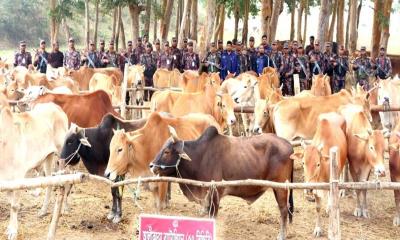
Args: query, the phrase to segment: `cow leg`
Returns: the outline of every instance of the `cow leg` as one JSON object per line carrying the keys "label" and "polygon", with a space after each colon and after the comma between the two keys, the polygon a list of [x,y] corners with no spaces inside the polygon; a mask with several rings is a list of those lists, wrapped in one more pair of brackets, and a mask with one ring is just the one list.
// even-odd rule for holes
{"label": "cow leg", "polygon": [[230,125],[228,125],[229,135],[229,136],[233,136],[232,126]]}
{"label": "cow leg", "polygon": [[277,237],[278,240],[282,240],[286,239],[287,226],[288,212],[288,191],[283,189],[274,189],[274,195],[278,205],[280,213],[280,231]]}
{"label": "cow leg", "polygon": [[321,222],[321,197],[316,195],[313,196],[315,196],[316,210],[317,215],[316,219],[316,223],[313,234],[315,238],[316,237],[321,237],[322,233]]}
{"label": "cow leg", "polygon": [[64,214],[69,212],[70,210],[68,203],[68,196],[70,195],[72,188],[73,185],[71,184],[66,184],[65,186],[65,190],[66,194],[64,198],[63,197],[62,213]]}
{"label": "cow leg", "polygon": [[[50,200],[51,195],[51,191],[52,187],[50,186],[46,188],[45,198],[41,209],[38,214],[40,218],[46,215],[47,213],[48,208]],[[52,166],[54,154],[51,154],[46,157],[46,158],[43,165],[44,167],[45,176],[51,176]]]}
{"label": "cow leg", "polygon": [[369,213],[367,205],[367,201],[366,197],[367,193],[367,190],[362,190],[363,201],[362,210],[362,217],[367,218],[371,217],[369,215]]}
{"label": "cow leg", "polygon": [[17,191],[11,191],[13,192],[9,193],[11,206],[10,216],[10,220],[9,224],[7,228],[7,232],[8,240],[13,240],[17,239],[18,223],[18,212],[20,207],[19,200],[19,194],[21,194]]}
{"label": "cow leg", "polygon": [[112,201],[112,207],[110,212],[107,216],[108,221],[109,220],[113,220],[116,214],[116,209],[117,205],[116,201],[117,199],[117,195],[118,187],[113,187],[112,189],[111,187]]}
{"label": "cow leg", "polygon": [[248,118],[246,114],[244,113],[242,113],[240,114],[242,119],[243,125],[245,132],[245,136],[249,136],[250,134],[249,126],[248,122]]}
{"label": "cow leg", "polygon": [[166,207],[166,203],[167,199],[168,184],[166,183],[162,183],[162,182],[160,183],[155,183],[157,184],[156,191],[153,191],[153,195],[155,199],[155,208],[157,209],[157,213],[158,212]]}
{"label": "cow leg", "polygon": [[[114,217],[112,222],[116,224],[117,223],[119,223],[122,219],[122,196],[119,190],[121,189],[117,187],[115,191],[115,196],[113,196],[113,205],[115,201],[114,214]],[[115,197],[115,200],[114,199]]]}
{"label": "cow leg", "polygon": [[395,216],[393,220],[393,225],[396,226],[400,226],[400,190],[394,190],[395,205],[396,209]]}

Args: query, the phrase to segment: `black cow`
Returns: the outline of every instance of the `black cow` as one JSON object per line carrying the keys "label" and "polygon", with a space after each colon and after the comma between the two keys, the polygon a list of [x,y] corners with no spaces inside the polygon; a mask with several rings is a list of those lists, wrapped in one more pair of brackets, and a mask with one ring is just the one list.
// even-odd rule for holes
{"label": "black cow", "polygon": [[[272,134],[264,134],[247,138],[239,137],[231,137],[220,135],[215,127],[210,127],[195,141],[183,141],[178,139],[174,129],[170,127],[172,137],[167,141],[150,166],[153,172],[165,176],[172,176],[203,181],[212,181],[251,179],[258,179],[278,182],[293,181],[293,161],[289,158],[293,152],[293,148],[289,142]],[[208,189],[184,184],[180,184],[181,190],[189,200],[205,200],[207,212],[217,216],[220,199],[227,194],[240,197],[251,203],[258,199],[268,188],[257,186],[222,187]],[[289,222],[292,222],[293,204],[292,189],[289,195],[289,210],[288,206],[288,191],[284,189],[273,189],[275,197],[279,207],[281,216],[279,239],[286,239],[286,232],[287,218],[289,213]]]}
{"label": "black cow", "polygon": [[[113,130],[120,129],[125,129],[125,131],[133,131],[143,127],[147,119],[136,120],[132,121],[125,121],[118,118],[111,114],[107,114],[103,118],[100,124],[94,128],[80,128],[75,125],[67,136],[64,143],[61,153],[61,158],[66,160],[67,165],[76,165],[81,158],[89,173],[103,176],[108,163],[110,153],[109,150],[109,145],[114,134]],[[108,214],[107,218],[117,224],[121,219],[122,214],[121,203],[122,198],[118,188],[112,188],[111,190],[113,201],[111,212]]]}

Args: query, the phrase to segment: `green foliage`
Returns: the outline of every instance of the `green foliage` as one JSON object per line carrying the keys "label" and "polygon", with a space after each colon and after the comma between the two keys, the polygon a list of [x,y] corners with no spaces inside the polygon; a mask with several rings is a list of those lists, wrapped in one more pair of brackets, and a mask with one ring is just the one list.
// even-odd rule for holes
{"label": "green foliage", "polygon": [[255,0],[217,0],[217,3],[225,3],[225,9],[226,7],[227,16],[230,18],[232,16],[235,9],[235,4],[238,4],[239,6],[239,19],[243,19],[244,15],[244,5],[245,1],[250,1],[250,5],[249,14],[251,16],[255,16],[257,15],[259,11],[259,7],[257,5],[259,1]]}

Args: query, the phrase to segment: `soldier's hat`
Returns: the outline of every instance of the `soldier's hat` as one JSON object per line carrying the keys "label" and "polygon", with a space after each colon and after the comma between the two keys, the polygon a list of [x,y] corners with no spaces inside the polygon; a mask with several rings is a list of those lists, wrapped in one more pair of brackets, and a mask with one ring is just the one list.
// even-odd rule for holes
{"label": "soldier's hat", "polygon": [[360,50],[363,51],[367,50],[366,49],[366,47],[365,46],[361,46]]}
{"label": "soldier's hat", "polygon": [[26,42],[23,40],[18,43],[22,46],[26,45]]}
{"label": "soldier's hat", "polygon": [[114,40],[113,39],[111,40],[110,41],[109,45],[114,45]]}
{"label": "soldier's hat", "polygon": [[278,45],[278,41],[276,40],[275,39],[272,43],[272,45]]}
{"label": "soldier's hat", "polygon": [[104,44],[105,43],[104,39],[102,39],[98,42],[100,42],[100,44]]}
{"label": "soldier's hat", "polygon": [[249,41],[254,41],[255,39],[252,35],[249,39]]}
{"label": "soldier's hat", "polygon": [[89,45],[95,45],[93,40],[90,40],[89,43]]}
{"label": "soldier's hat", "polygon": [[140,38],[139,36],[137,39],[138,42],[141,42],[142,40],[141,36]]}
{"label": "soldier's hat", "polygon": [[152,44],[151,43],[147,43],[146,47],[151,48],[152,48]]}
{"label": "soldier's hat", "polygon": [[215,47],[215,42],[211,42],[210,45],[211,47]]}
{"label": "soldier's hat", "polygon": [[41,39],[40,42],[40,44],[45,44],[46,43],[44,39]]}
{"label": "soldier's hat", "polygon": [[148,38],[148,34],[144,34],[143,37],[144,39],[144,37]]}
{"label": "soldier's hat", "polygon": [[223,44],[223,42],[220,38],[220,40],[218,40],[218,44]]}
{"label": "soldier's hat", "polygon": [[184,37],[183,42],[186,43],[188,42],[188,38],[186,37]]}
{"label": "soldier's hat", "polygon": [[331,42],[327,42],[326,41],[325,46],[331,46],[333,44]]}
{"label": "soldier's hat", "polygon": [[380,48],[381,51],[382,49],[385,50],[385,46],[383,45],[381,45]]}
{"label": "soldier's hat", "polygon": [[298,44],[298,49],[303,49],[303,45],[302,44]]}
{"label": "soldier's hat", "polygon": [[241,46],[242,44],[242,42],[241,41],[237,41],[237,44],[235,45]]}
{"label": "soldier's hat", "polygon": [[155,44],[160,44],[160,40],[158,39],[156,39],[155,42]]}
{"label": "soldier's hat", "polygon": [[127,46],[132,45],[132,41],[130,40],[126,43],[129,45]]}
{"label": "soldier's hat", "polygon": [[340,51],[341,50],[344,50],[345,48],[343,44],[339,46]]}
{"label": "soldier's hat", "polygon": [[288,43],[286,41],[283,45],[283,49],[288,49],[289,47]]}
{"label": "soldier's hat", "polygon": [[189,43],[188,41],[188,46],[192,46],[191,47],[193,46],[193,42],[191,40]]}
{"label": "soldier's hat", "polygon": [[68,41],[69,42],[74,42],[75,41],[74,38],[70,37]]}
{"label": "soldier's hat", "polygon": [[164,46],[169,46],[169,42],[167,41],[165,41],[164,44]]}
{"label": "soldier's hat", "polygon": [[315,39],[314,45],[319,45],[320,43],[321,42],[317,39],[316,41]]}

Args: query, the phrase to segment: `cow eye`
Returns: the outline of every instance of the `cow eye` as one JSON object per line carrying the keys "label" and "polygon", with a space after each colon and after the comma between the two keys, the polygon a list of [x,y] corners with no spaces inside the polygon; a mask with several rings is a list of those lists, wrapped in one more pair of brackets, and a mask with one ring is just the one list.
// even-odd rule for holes
{"label": "cow eye", "polygon": [[267,116],[268,115],[267,111],[264,111],[264,116]]}
{"label": "cow eye", "polygon": [[320,167],[320,163],[317,163],[317,167]]}
{"label": "cow eye", "polygon": [[123,149],[122,148],[118,148],[117,151],[118,153],[122,152]]}
{"label": "cow eye", "polygon": [[67,141],[67,145],[71,145],[73,143],[71,141]]}
{"label": "cow eye", "polygon": [[244,86],[245,90],[247,87],[248,86]]}
{"label": "cow eye", "polygon": [[374,151],[374,146],[370,145],[369,148],[371,151]]}
{"label": "cow eye", "polygon": [[169,150],[165,150],[164,153],[165,154],[170,154],[170,151]]}

